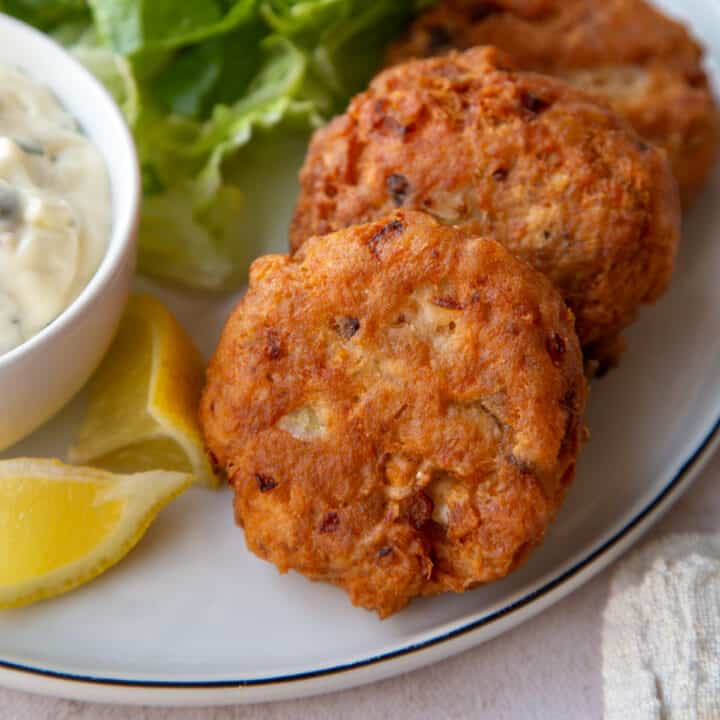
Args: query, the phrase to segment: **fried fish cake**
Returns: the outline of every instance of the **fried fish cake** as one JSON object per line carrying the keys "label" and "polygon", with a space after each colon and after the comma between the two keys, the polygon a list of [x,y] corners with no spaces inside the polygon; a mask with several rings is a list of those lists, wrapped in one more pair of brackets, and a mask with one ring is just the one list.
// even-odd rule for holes
{"label": "fried fish cake", "polygon": [[489,236],[550,277],[575,313],[581,344],[590,359],[612,365],[621,345],[620,332],[634,320],[639,305],[657,300],[671,279],[679,233],[680,212],[676,186],[662,152],[640,140],[630,126],[605,105],[556,78],[509,70],[510,59],[491,47],[415,61],[386,70],[374,80],[368,91],[356,97],[346,113],[315,134],[301,176],[301,192],[290,234],[292,249],[298,249],[306,238],[381,217],[396,207],[424,211],[473,235]]}
{"label": "fried fish cake", "polygon": [[236,520],[244,527],[248,548],[284,572],[293,569],[310,578],[333,583],[347,590],[353,602],[385,617],[405,606],[413,597],[467,589],[506,576],[540,542],[573,477],[583,433],[586,384],[572,315],[549,281],[492,240],[472,238],[421,213],[401,212],[380,221],[309,240],[295,256],[267,256],[253,263],[249,291],[229,318],[209,371],[200,411],[208,452],[234,485]]}
{"label": "fried fish cake", "polygon": [[630,122],[644,139],[665,149],[680,187],[683,203],[687,207],[706,181],[716,159],[720,131],[717,107],[703,68],[703,50],[683,25],[667,17],[643,0],[446,0],[417,19],[407,39],[389,49],[389,61],[394,63],[414,57],[425,57],[443,53],[453,48],[464,49],[481,45],[494,45],[510,52],[522,69],[556,75],[603,98]]}

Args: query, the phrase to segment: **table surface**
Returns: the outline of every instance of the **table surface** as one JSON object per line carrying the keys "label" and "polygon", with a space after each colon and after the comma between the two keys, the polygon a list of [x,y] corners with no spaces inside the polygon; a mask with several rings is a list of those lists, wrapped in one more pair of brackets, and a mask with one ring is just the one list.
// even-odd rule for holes
{"label": "table surface", "polygon": [[[496,720],[566,720],[602,718],[602,688],[600,635],[602,615],[613,567],[552,608],[513,630],[469,652],[406,676],[324,697],[266,705],[208,709],[144,709],[96,705],[51,699],[0,689],[0,720],[32,720],[48,718],[55,720],[213,720],[279,720],[305,718],[316,720],[362,720],[385,719],[426,718],[446,720],[484,716]],[[720,471],[720,454],[713,459],[688,492],[646,537],[645,542],[676,532],[720,532],[720,489],[716,486]]]}

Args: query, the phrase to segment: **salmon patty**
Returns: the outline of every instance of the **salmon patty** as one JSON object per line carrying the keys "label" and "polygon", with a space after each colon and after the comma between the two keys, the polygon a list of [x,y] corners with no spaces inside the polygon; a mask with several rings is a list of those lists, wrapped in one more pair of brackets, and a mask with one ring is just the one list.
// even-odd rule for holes
{"label": "salmon patty", "polygon": [[494,240],[471,237],[422,213],[400,212],[376,222],[309,239],[296,254],[261,257],[252,265],[249,290],[230,317],[209,368],[200,414],[209,455],[234,487],[236,516],[251,550],[283,571],[295,570],[312,579],[331,582],[346,590],[353,602],[386,617],[404,607],[413,597],[463,591],[508,575],[540,543],[569,486],[585,430],[583,420],[587,389],[573,316],[547,278],[515,258]]}
{"label": "salmon patty", "polygon": [[531,73],[513,71],[511,59],[493,48],[480,48],[437,58],[413,61],[382,72],[366,92],[353,99],[348,111],[315,134],[301,176],[301,191],[290,233],[292,249],[297,250],[308,237],[380,218],[398,207],[425,211],[471,235],[490,236],[551,279],[575,313],[580,341],[590,361],[605,366],[613,365],[622,345],[620,334],[634,319],[640,304],[656,301],[670,281],[679,236],[680,213],[676,186],[663,153],[640,139],[630,126],[608,107],[563,81]]}
{"label": "salmon patty", "polygon": [[643,0],[446,0],[417,19],[407,38],[389,49],[389,62],[396,63],[415,57],[426,57],[481,45],[494,45],[510,53],[522,69],[558,76],[604,99],[632,124],[645,140],[666,150],[679,185],[684,206],[688,207],[697,193],[704,187],[716,160],[720,131],[717,107],[703,65],[703,49],[683,25],[667,17]]}

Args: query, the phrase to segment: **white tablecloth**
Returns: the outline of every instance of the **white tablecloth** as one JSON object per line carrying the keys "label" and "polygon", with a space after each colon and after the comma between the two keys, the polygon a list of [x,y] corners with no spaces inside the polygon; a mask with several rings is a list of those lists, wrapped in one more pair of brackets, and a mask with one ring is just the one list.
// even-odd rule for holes
{"label": "white tablecloth", "polygon": [[[302,717],[317,720],[398,720],[424,718],[443,720],[487,717],[496,720],[572,720],[601,718],[603,713],[600,638],[602,611],[607,599],[611,568],[550,610],[510,632],[470,652],[409,675],[362,688],[324,697],[269,705],[211,709],[143,709],[95,705],[51,699],[0,689],[0,720],[191,720],[295,720]],[[720,532],[720,455],[713,460],[686,495],[648,535],[648,539],[662,537],[673,532]]]}

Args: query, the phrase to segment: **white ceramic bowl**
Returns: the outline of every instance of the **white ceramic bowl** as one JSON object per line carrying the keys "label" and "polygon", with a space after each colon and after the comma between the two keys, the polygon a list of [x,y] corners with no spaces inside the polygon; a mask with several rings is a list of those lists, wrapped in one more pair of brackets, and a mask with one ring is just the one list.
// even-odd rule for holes
{"label": "white ceramic bowl", "polygon": [[128,294],[135,261],[135,243],[140,193],[139,170],[133,141],[119,109],[100,83],[65,51],[46,36],[19,22],[0,13],[0,63],[17,67],[34,79],[50,88],[102,153],[108,169],[112,193],[113,223],[105,255],[97,271],[78,298],[54,321],[37,335],[0,358],[0,451],[27,435],[57,412],[86,382],[107,349],[115,331]]}

